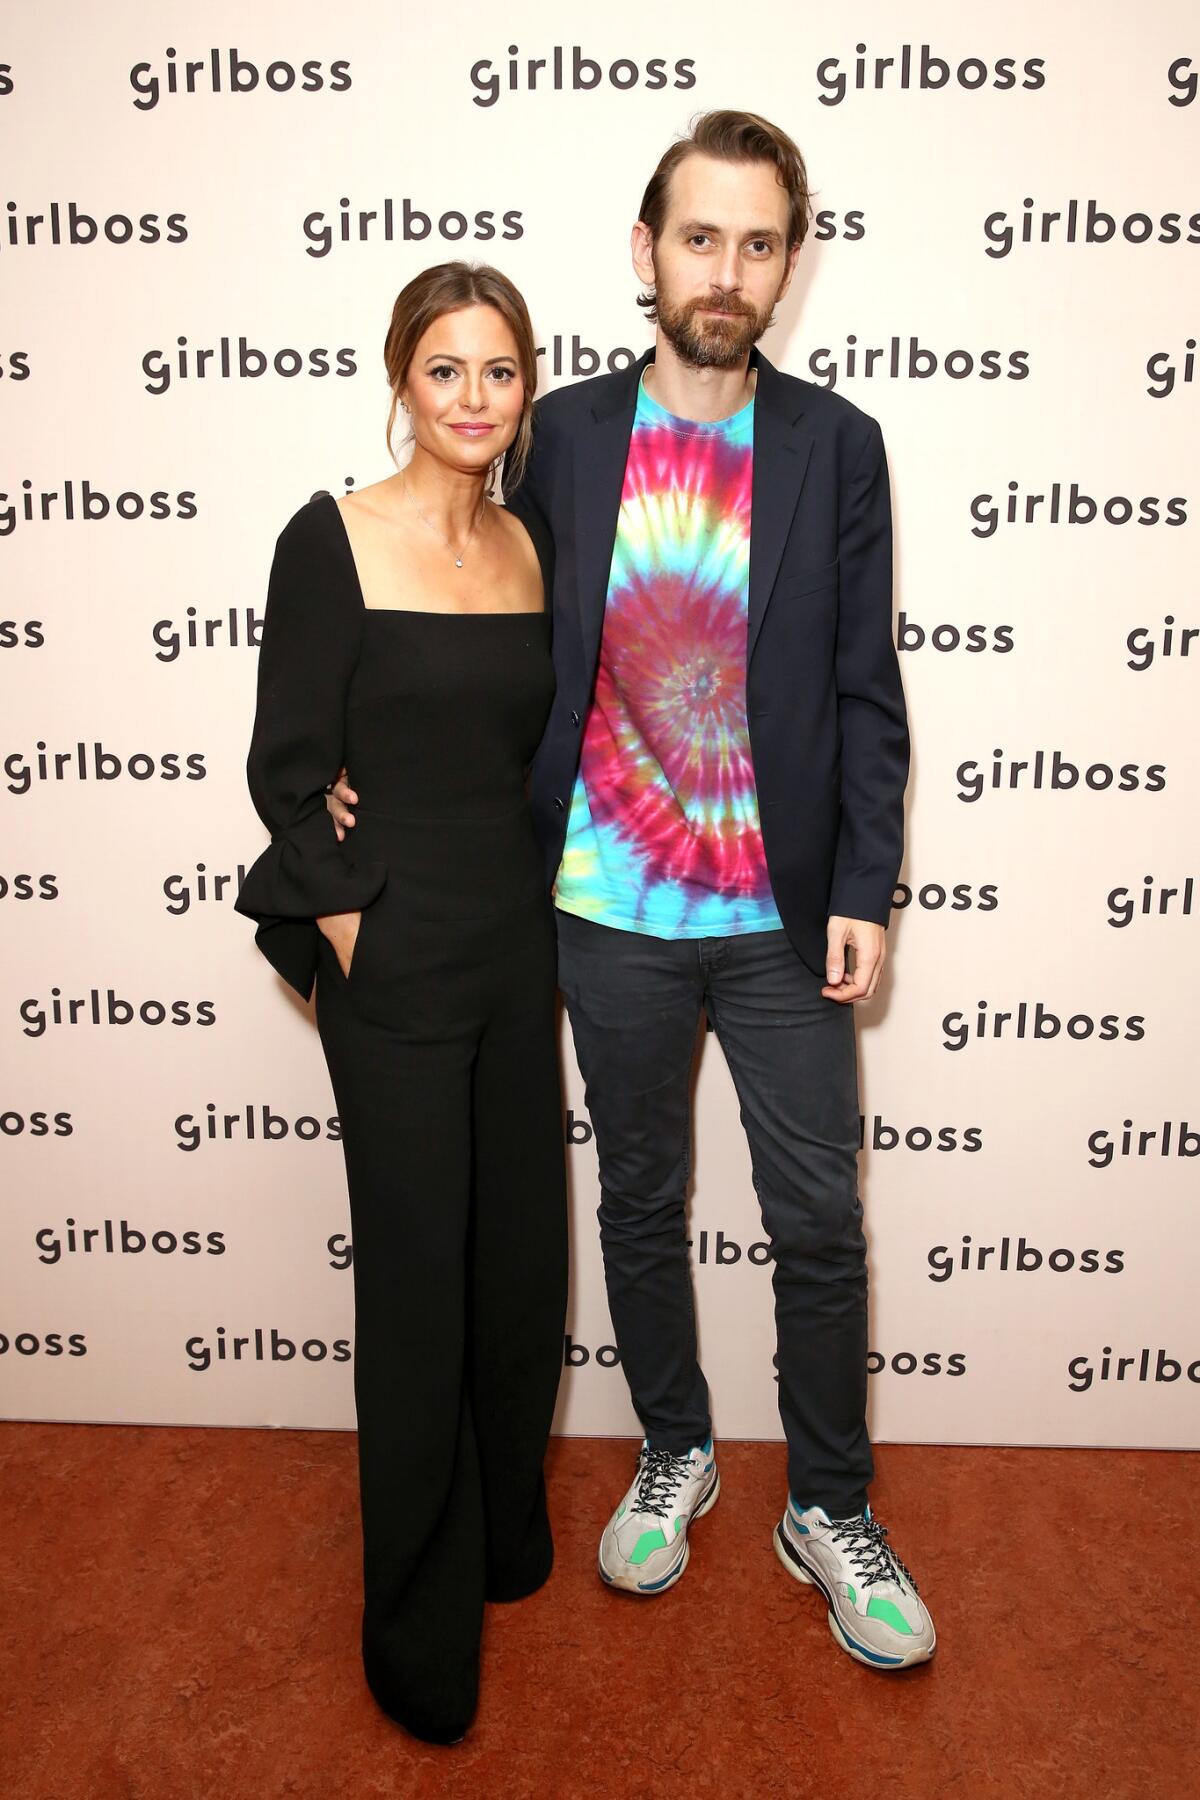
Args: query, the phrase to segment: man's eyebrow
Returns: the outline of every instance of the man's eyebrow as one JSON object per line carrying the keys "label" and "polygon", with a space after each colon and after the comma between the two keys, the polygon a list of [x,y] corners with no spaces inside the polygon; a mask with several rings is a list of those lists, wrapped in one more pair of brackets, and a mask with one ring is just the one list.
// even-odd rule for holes
{"label": "man's eyebrow", "polygon": [[[682,235],[691,235],[697,233],[703,233],[711,235],[720,235],[724,228],[716,224],[697,220],[685,220],[679,228]],[[747,230],[744,235],[749,238],[759,238],[776,243],[782,242],[782,235],[776,228],[769,226]]]}

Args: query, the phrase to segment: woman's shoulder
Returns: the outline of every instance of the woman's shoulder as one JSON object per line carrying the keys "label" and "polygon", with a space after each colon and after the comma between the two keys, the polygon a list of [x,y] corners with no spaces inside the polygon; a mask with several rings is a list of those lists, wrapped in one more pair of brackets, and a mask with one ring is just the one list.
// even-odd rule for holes
{"label": "woman's shoulder", "polygon": [[337,541],[334,536],[340,524],[337,504],[332,494],[323,491],[314,495],[291,516],[279,534],[278,546],[282,548],[303,548],[324,541]]}
{"label": "woman's shoulder", "polygon": [[288,610],[317,608],[323,616],[331,612],[348,616],[358,613],[360,603],[355,566],[337,502],[330,493],[317,493],[291,516],[277,538],[271,574],[272,589],[288,596]]}

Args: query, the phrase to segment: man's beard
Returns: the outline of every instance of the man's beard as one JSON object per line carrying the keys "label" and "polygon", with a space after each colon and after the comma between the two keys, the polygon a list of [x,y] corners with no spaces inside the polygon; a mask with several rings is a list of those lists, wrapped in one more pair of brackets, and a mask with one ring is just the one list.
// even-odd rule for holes
{"label": "man's beard", "polygon": [[[698,368],[730,369],[741,363],[772,322],[773,304],[760,312],[741,299],[717,291],[702,299],[675,306],[660,293],[656,294],[657,319],[665,337],[682,361]],[[718,318],[711,315],[701,316],[704,308],[722,308],[729,316]]]}

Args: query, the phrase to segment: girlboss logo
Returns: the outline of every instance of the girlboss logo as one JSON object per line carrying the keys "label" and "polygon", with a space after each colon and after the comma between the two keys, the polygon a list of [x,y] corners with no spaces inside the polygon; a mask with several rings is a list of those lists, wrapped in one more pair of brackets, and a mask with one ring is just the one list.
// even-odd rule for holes
{"label": "girlboss logo", "polygon": [[1143,878],[1143,887],[1139,902],[1134,900],[1128,887],[1118,887],[1111,890],[1107,898],[1108,918],[1106,923],[1115,928],[1125,928],[1137,914],[1145,917],[1154,916],[1188,917],[1192,916],[1195,893],[1195,878],[1189,874],[1179,886],[1157,885],[1153,876],[1148,875]]}
{"label": "girlboss logo", "polygon": [[343,347],[334,351],[321,346],[305,351],[290,347],[265,352],[241,335],[235,340],[223,335],[216,346],[190,346],[187,336],[179,335],[175,351],[148,350],[141,359],[146,391],[157,396],[165,393],[175,381],[211,378],[257,380],[269,371],[288,380],[300,375],[320,379],[332,373],[341,378],[352,377],[358,371],[354,347]]}
{"label": "girlboss logo", "polygon": [[322,1339],[299,1340],[286,1337],[276,1328],[257,1327],[247,1334],[227,1336],[225,1326],[217,1326],[211,1345],[203,1335],[192,1336],[183,1344],[188,1367],[197,1372],[207,1371],[214,1361],[252,1361],[277,1363],[301,1360],[317,1364],[327,1358],[336,1363],[350,1362],[352,1353],[349,1339],[337,1338],[329,1345]]}
{"label": "girlboss logo", "polygon": [[1070,791],[1083,784],[1090,791],[1101,792],[1115,786],[1117,791],[1155,793],[1163,791],[1167,784],[1165,763],[1150,763],[1143,771],[1139,764],[1127,763],[1117,766],[1102,762],[1084,765],[1071,762],[1057,748],[1048,754],[1042,749],[1035,750],[1030,759],[1007,759],[1001,748],[993,750],[990,772],[974,760],[963,761],[956,770],[957,798],[965,803],[977,803],[986,789]]}
{"label": "girlboss logo", "polygon": [[1124,1249],[1111,1249],[1103,1253],[1094,1247],[1077,1251],[1062,1246],[1046,1252],[1020,1235],[1015,1241],[1005,1235],[998,1244],[974,1244],[971,1234],[963,1234],[960,1249],[956,1252],[941,1244],[931,1247],[927,1255],[930,1282],[945,1283],[958,1269],[964,1272],[978,1271],[1030,1273],[1045,1269],[1058,1273],[1075,1271],[1085,1274],[1103,1272],[1114,1275],[1124,1272]]}
{"label": "girlboss logo", "polygon": [[1165,398],[1173,392],[1177,384],[1189,385],[1195,381],[1197,340],[1192,336],[1185,341],[1183,358],[1173,358],[1169,351],[1157,351],[1149,357],[1146,366],[1146,374],[1151,380],[1146,392],[1156,398]]}
{"label": "girlboss logo", "polygon": [[1195,641],[1200,637],[1200,627],[1177,628],[1174,615],[1165,615],[1161,631],[1140,627],[1131,631],[1126,640],[1126,648],[1130,652],[1127,666],[1137,672],[1143,672],[1153,664],[1157,656],[1187,658]]}
{"label": "girlboss logo", "polygon": [[[13,1111],[0,1112],[0,1134],[6,1137],[18,1137],[27,1131],[31,1139],[51,1136],[68,1137],[74,1134],[71,1112],[59,1111],[50,1116],[45,1110],[34,1110],[27,1115]],[[51,1134],[51,1123],[54,1128]]]}
{"label": "girlboss logo", "polygon": [[166,752],[158,754],[134,752],[123,759],[97,741],[90,745],[79,741],[71,750],[51,751],[44,740],[37,740],[35,757],[28,757],[19,750],[4,756],[3,767],[8,791],[15,795],[28,795],[35,781],[44,782],[71,780],[109,782],[125,776],[137,782],[144,782],[156,777],[164,781],[199,781],[206,778],[205,753]]}
{"label": "girlboss logo", "polygon": [[975,522],[971,534],[983,539],[993,536],[1002,521],[1010,525],[1050,524],[1089,525],[1101,517],[1110,525],[1127,525],[1136,513],[1139,526],[1152,526],[1161,522],[1178,527],[1187,521],[1187,497],[1177,496],[1164,502],[1157,496],[1145,496],[1139,502],[1119,494],[1099,501],[1085,492],[1073,481],[1065,492],[1060,481],[1051,482],[1048,492],[1021,494],[1018,480],[1007,482],[1008,498],[1002,509],[991,493],[976,494],[970,502],[970,513]]}
{"label": "girlboss logo", "polygon": [[328,255],[335,240],[342,243],[374,241],[393,242],[397,237],[404,242],[421,242],[435,235],[453,243],[469,236],[478,241],[502,240],[515,242],[524,236],[521,210],[505,210],[499,222],[504,229],[498,232],[495,209],[485,209],[470,215],[455,208],[436,214],[416,208],[409,198],[383,198],[381,209],[352,211],[349,197],[339,199],[336,223],[327,223],[325,213],[317,210],[305,216],[302,229],[309,242],[305,253],[317,259]]}
{"label": "girlboss logo", "polygon": [[1178,108],[1189,106],[1196,100],[1198,78],[1190,57],[1180,57],[1171,63],[1167,76],[1170,91],[1167,96],[1169,104]]}
{"label": "girlboss logo", "polygon": [[929,44],[919,45],[919,56],[914,56],[914,45],[902,44],[897,55],[868,57],[866,43],[856,44],[856,60],[850,73],[842,73],[840,57],[828,57],[817,66],[818,102],[831,107],[842,103],[848,90],[895,88],[901,89],[938,90],[952,84],[971,92],[989,86],[1001,92],[1022,88],[1033,92],[1045,86],[1044,57],[1028,58],[1019,66],[1015,57],[1001,57],[994,64],[972,55],[954,64],[933,54]]}
{"label": "girlboss logo", "polygon": [[541,89],[591,91],[603,85],[622,92],[641,86],[650,91],[687,90],[696,86],[695,58],[683,58],[670,65],[664,57],[649,58],[644,67],[629,58],[618,58],[606,67],[584,55],[581,46],[573,46],[568,54],[563,46],[553,46],[547,57],[522,57],[518,46],[510,43],[503,75],[495,70],[491,60],[481,60],[472,66],[469,77],[474,88],[473,103],[484,108],[495,105],[501,92],[535,91]]}
{"label": "girlboss logo", "polygon": [[20,518],[27,522],[95,522],[111,517],[134,522],[145,516],[153,520],[171,519],[189,520],[196,517],[197,511],[195,490],[186,490],[172,496],[166,490],[155,490],[147,497],[132,489],[121,492],[113,499],[86,479],[81,482],[77,491],[74,478],[66,478],[60,490],[35,491],[31,478],[24,478],[21,483],[22,494],[19,502],[10,499],[7,492],[0,492],[0,536],[12,535]]}
{"label": "girlboss logo", "polygon": [[[943,1046],[947,1051],[959,1051],[972,1040],[1031,1037],[1040,1041],[1055,1039],[1064,1032],[1064,1021],[1039,1000],[1032,1007],[1023,999],[1012,1011],[992,1010],[987,1000],[979,1000],[973,1031],[962,1011],[948,1012],[942,1020]],[[1089,1015],[1075,1014],[1065,1020],[1065,1035],[1074,1042],[1084,1041],[1095,1035],[1098,1041],[1111,1042],[1121,1038],[1134,1043],[1146,1037],[1144,1015],[1134,1015],[1122,1020],[1116,1015],[1108,1014],[1096,1019]]]}
{"label": "girlboss logo", "polygon": [[49,1267],[59,1263],[65,1255],[85,1254],[141,1255],[148,1247],[159,1256],[181,1253],[185,1256],[222,1255],[227,1251],[223,1231],[210,1231],[203,1235],[199,1229],[176,1229],[142,1230],[125,1220],[105,1219],[97,1226],[78,1226],[74,1218],[67,1218],[61,1232],[54,1226],[45,1226],[35,1232],[38,1260]]}
{"label": "girlboss logo", "polygon": [[1179,211],[1169,211],[1157,218],[1139,210],[1122,217],[1103,211],[1092,198],[1084,202],[1073,198],[1067,201],[1064,209],[1035,211],[1033,198],[1024,199],[1019,223],[1011,225],[1006,211],[993,212],[984,219],[985,255],[998,260],[1009,255],[1015,244],[1066,243],[1104,244],[1116,240],[1138,245],[1153,240],[1166,245],[1182,242],[1200,244],[1200,211],[1185,219]]}
{"label": "girlboss logo", "polygon": [[1087,1147],[1091,1153],[1087,1159],[1090,1166],[1099,1169],[1110,1167],[1115,1156],[1144,1158],[1148,1157],[1193,1159],[1200,1156],[1200,1129],[1192,1128],[1187,1119],[1164,1121],[1153,1128],[1136,1129],[1132,1119],[1126,1118],[1118,1136],[1103,1128],[1095,1131],[1088,1136]]}
{"label": "girlboss logo", "polygon": [[66,1336],[66,1343],[70,1348],[64,1348],[64,1332],[50,1331],[41,1336],[32,1332],[20,1332],[12,1336],[0,1330],[0,1356],[8,1354],[11,1350],[22,1356],[41,1354],[52,1357],[64,1355],[81,1356],[88,1354],[85,1333],[73,1332]]}
{"label": "girlboss logo", "polygon": [[20,214],[17,202],[10,199],[6,204],[6,229],[0,245],[7,239],[7,247],[32,246],[41,245],[79,247],[102,240],[114,245],[130,243],[137,231],[137,242],[147,245],[159,243],[177,244],[187,241],[186,214],[173,211],[162,221],[158,213],[144,213],[139,216],[116,213],[102,217],[86,213],[73,201],[67,201],[65,211],[59,201],[52,201],[45,212]]}
{"label": "girlboss logo", "polygon": [[1072,1358],[1067,1365],[1068,1387],[1072,1392],[1087,1392],[1094,1382],[1126,1381],[1127,1372],[1137,1370],[1127,1378],[1137,1382],[1172,1383],[1184,1377],[1192,1383],[1200,1383],[1200,1358],[1188,1363],[1185,1358],[1172,1358],[1163,1347],[1154,1351],[1144,1346],[1139,1353],[1117,1356],[1114,1363],[1112,1346],[1104,1346],[1096,1366],[1089,1355],[1082,1354]]}
{"label": "girlboss logo", "polygon": [[334,1142],[341,1141],[340,1120],[335,1116],[322,1120],[314,1115],[302,1115],[296,1118],[275,1114],[268,1104],[247,1103],[236,1112],[219,1112],[215,1102],[207,1102],[202,1119],[190,1114],[179,1115],[174,1122],[176,1145],[181,1151],[194,1152],[203,1141],[276,1142],[290,1138],[303,1142],[312,1142],[323,1138]]}
{"label": "girlboss logo", "polygon": [[75,1026],[82,1023],[120,1027],[137,1020],[152,1027],[162,1025],[169,1019],[172,1026],[184,1027],[194,1023],[202,1028],[215,1024],[215,1003],[207,998],[194,1003],[183,999],[166,1002],[156,999],[130,1002],[111,988],[104,990],[92,989],[84,997],[64,997],[59,987],[52,987],[48,1006],[40,1004],[36,996],[21,1000],[18,1008],[23,1034],[31,1038],[39,1038],[52,1026]]}
{"label": "girlboss logo", "polygon": [[277,94],[296,90],[303,93],[346,92],[352,85],[349,60],[339,59],[330,63],[327,71],[321,60],[307,60],[297,66],[286,60],[273,60],[260,69],[256,63],[241,57],[237,49],[211,48],[204,59],[177,61],[175,47],[167,47],[161,75],[150,61],[134,64],[129,73],[134,107],[145,112],[156,108],[164,91],[169,95],[220,94],[244,94],[260,89]]}
{"label": "girlboss logo", "polygon": [[942,373],[951,380],[964,380],[974,376],[985,382],[1000,380],[1024,381],[1029,375],[1029,350],[986,349],[978,352],[960,348],[939,352],[927,349],[915,335],[905,340],[895,335],[885,345],[862,345],[856,334],[847,334],[844,349],[815,347],[806,359],[809,372],[818,384],[833,390],[841,377],[848,380],[877,378],[924,380]]}

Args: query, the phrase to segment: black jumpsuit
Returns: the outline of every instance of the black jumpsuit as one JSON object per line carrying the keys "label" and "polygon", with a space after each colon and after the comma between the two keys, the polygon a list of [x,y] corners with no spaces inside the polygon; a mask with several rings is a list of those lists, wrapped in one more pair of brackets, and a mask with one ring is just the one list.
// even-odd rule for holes
{"label": "black jumpsuit", "polygon": [[[257,943],[276,969],[306,997],[316,981],[317,1021],[341,1121],[354,1243],[355,1376],[364,1554],[363,1658],[369,1686],[385,1711],[422,1738],[446,1742],[465,1731],[475,1708],[483,1601],[519,1599],[545,1582],[553,1559],[541,1469],[561,1365],[566,1283],[564,1148],[554,1021],[555,951],[550,902],[523,785],[553,697],[548,613],[445,614],[365,608],[339,507],[324,495],[297,512],[277,542],[262,639],[257,712],[248,768],[252,797],[273,841],[245,879],[237,909],[258,921]],[[360,908],[363,917],[347,978],[313,918]],[[337,844],[324,790],[344,763],[353,772],[358,825]]]}

